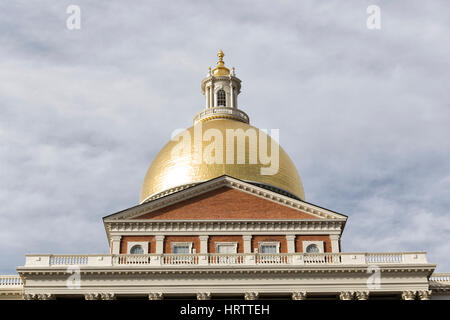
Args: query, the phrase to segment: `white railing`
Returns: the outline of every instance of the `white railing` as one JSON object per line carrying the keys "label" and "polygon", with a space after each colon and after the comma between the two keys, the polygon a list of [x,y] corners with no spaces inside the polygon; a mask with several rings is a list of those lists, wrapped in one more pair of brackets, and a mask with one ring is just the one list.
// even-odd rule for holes
{"label": "white railing", "polygon": [[256,264],[292,264],[292,254],[284,254],[280,253],[282,254],[258,254],[255,256]]}
{"label": "white railing", "polygon": [[149,254],[135,255],[131,254],[95,255],[27,255],[26,260],[25,267],[68,267],[73,265],[88,266],[110,267],[119,266],[128,266],[132,265],[137,267],[142,266],[181,266],[200,265],[204,266],[237,265],[303,265],[307,266],[320,265],[378,265],[401,264],[411,265],[414,264],[427,264],[426,253],[422,252],[405,252],[403,253],[319,253],[315,254],[303,253],[290,253],[268,254],[249,253],[233,254],[215,254],[211,253],[199,254]]}
{"label": "white railing", "polygon": [[4,288],[21,287],[23,286],[23,282],[19,275],[0,275],[0,289]]}
{"label": "white railing", "polygon": [[245,264],[245,255],[243,254],[209,254],[208,257],[208,261],[210,265],[238,265]]}
{"label": "white railing", "polygon": [[197,265],[199,261],[199,255],[195,254],[163,254],[162,257],[161,261],[163,265]]}
{"label": "white railing", "polygon": [[131,254],[127,255],[114,255],[113,260],[113,264],[118,265],[147,265],[151,263],[151,260],[152,256],[147,254],[148,255],[142,254]]}
{"label": "white railing", "polygon": [[402,263],[403,259],[402,260],[403,256],[402,253],[372,253],[366,254],[366,262],[369,264],[376,264],[395,263]]}
{"label": "white railing", "polygon": [[304,264],[341,264],[341,254],[325,253],[323,254],[305,254],[304,257]]}
{"label": "white railing", "polygon": [[430,277],[429,279],[430,281],[441,282],[449,282],[450,284],[450,273],[433,273]]}
{"label": "white railing", "polygon": [[209,108],[202,111],[197,114],[194,118],[194,123],[196,123],[201,120],[205,118],[207,118],[213,115],[219,115],[221,114],[233,117],[238,119],[247,123],[249,123],[249,118],[247,114],[239,109],[226,107],[212,107],[214,108]]}
{"label": "white railing", "polygon": [[52,255],[50,258],[50,264],[53,265],[83,265],[88,264],[88,256],[86,255]]}

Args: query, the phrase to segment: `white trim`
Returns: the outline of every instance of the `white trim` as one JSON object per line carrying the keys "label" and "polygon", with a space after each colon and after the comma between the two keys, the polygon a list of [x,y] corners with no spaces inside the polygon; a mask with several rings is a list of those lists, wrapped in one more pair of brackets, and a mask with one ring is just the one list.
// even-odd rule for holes
{"label": "white trim", "polygon": [[313,244],[317,246],[319,250],[319,253],[324,253],[324,241],[302,241],[303,252],[306,253],[306,249],[308,246]]}
{"label": "white trim", "polygon": [[127,245],[127,253],[130,254],[131,254],[131,248],[136,245],[140,245],[143,249],[144,254],[148,254],[149,252],[149,242],[147,241],[138,241],[136,242],[128,242]]}
{"label": "white trim", "polygon": [[218,247],[223,245],[224,246],[233,246],[234,248],[234,252],[232,253],[237,253],[238,246],[238,242],[215,242],[215,252],[218,253],[219,253]]}
{"label": "white trim", "polygon": [[193,245],[193,242],[171,242],[171,253],[174,253],[174,247],[177,246],[188,246],[189,248],[189,253],[193,253],[192,249]]}
{"label": "white trim", "polygon": [[262,253],[261,247],[265,245],[270,246],[276,246],[276,248],[277,252],[275,253],[280,253],[280,242],[278,241],[261,241],[259,242],[258,243],[258,249],[259,253]]}

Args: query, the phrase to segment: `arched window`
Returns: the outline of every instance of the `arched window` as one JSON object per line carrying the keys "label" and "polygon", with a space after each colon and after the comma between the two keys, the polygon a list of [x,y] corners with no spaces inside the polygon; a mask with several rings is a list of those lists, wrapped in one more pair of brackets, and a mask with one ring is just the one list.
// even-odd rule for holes
{"label": "arched window", "polygon": [[222,89],[221,89],[217,91],[217,106],[226,106],[226,94],[224,90]]}
{"label": "arched window", "polygon": [[319,253],[319,249],[316,244],[309,244],[311,245],[307,246],[306,251],[308,253]]}
{"label": "arched window", "polygon": [[141,245],[135,245],[131,248],[130,253],[133,254],[144,254],[144,251]]}

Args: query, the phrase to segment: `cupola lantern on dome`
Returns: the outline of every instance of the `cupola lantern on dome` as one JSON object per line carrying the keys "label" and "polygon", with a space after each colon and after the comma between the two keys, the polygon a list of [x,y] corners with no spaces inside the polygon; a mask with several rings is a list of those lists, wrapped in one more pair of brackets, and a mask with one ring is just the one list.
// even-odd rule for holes
{"label": "cupola lantern on dome", "polygon": [[194,119],[194,124],[200,121],[206,121],[212,119],[222,118],[227,119],[232,119],[244,122],[249,124],[249,118],[247,114],[241,110],[238,109],[238,103],[237,98],[240,92],[241,86],[241,80],[236,77],[234,68],[233,66],[231,74],[229,69],[225,67],[225,63],[223,60],[224,54],[222,50],[220,50],[217,55],[219,59],[216,68],[212,69],[210,67],[206,78],[202,81],[201,86],[202,92],[205,96],[205,109],[196,115]]}
{"label": "cupola lantern on dome", "polygon": [[[298,199],[305,199],[302,182],[294,164],[285,151],[280,147],[278,143],[263,131],[250,125],[248,115],[238,108],[238,97],[241,87],[241,80],[235,76],[234,68],[230,70],[226,68],[223,60],[224,54],[221,49],[218,54],[219,60],[215,69],[209,68],[207,76],[201,81],[201,89],[205,99],[205,108],[194,117],[194,125],[179,134],[194,137],[197,129],[200,124],[204,133],[211,129],[225,138],[229,131],[245,133],[252,132],[260,138],[258,144],[245,146],[245,159],[250,159],[250,154],[261,155],[261,137],[269,144],[272,153],[273,147],[278,149],[278,171],[271,175],[261,175],[261,168],[267,168],[267,163],[263,163],[259,157],[255,164],[249,162],[242,163],[207,163],[207,161],[195,161],[194,159],[203,159],[204,154],[199,154],[193,143],[188,151],[181,154],[175,152],[179,146],[177,140],[173,139],[166,144],[153,161],[145,177],[141,192],[140,203],[146,202],[191,186],[203,182],[225,175],[258,185]],[[222,143],[222,155],[226,154],[229,147],[237,147],[233,141]],[[205,150],[217,142],[205,141],[200,140],[201,150]]]}

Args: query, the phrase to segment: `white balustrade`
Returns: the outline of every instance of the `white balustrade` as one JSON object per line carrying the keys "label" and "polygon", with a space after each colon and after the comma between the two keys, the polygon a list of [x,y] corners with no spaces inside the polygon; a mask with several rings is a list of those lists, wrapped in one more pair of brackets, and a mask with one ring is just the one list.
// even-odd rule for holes
{"label": "white balustrade", "polygon": [[214,265],[228,265],[245,264],[245,255],[241,254],[209,254],[209,264]]}
{"label": "white balustrade", "polygon": [[167,265],[194,265],[198,264],[199,256],[200,255],[194,254],[163,254],[162,257],[162,264]]}
{"label": "white balustrade", "polygon": [[341,264],[341,255],[339,254],[333,254],[323,253],[321,254],[304,254],[304,264]]}
{"label": "white balustrade", "polygon": [[402,258],[402,253],[367,253],[366,256],[366,263],[369,264],[389,264],[402,263],[403,259]]}
{"label": "white balustrade", "polygon": [[225,114],[241,120],[247,123],[249,123],[249,118],[247,114],[239,109],[226,107],[216,107],[212,108],[209,108],[202,111],[197,114],[194,118],[194,123],[196,123],[201,120],[210,116],[217,114]]}
{"label": "white balustrade", "polygon": [[51,255],[50,258],[50,265],[87,265],[88,263],[88,256],[86,255]]}
{"label": "white balustrade", "polygon": [[223,254],[208,253],[194,254],[123,254],[101,255],[27,255],[26,260],[25,267],[55,267],[79,265],[82,266],[103,267],[124,266],[148,266],[177,265],[204,265],[208,266],[233,265],[297,265],[301,266],[314,265],[362,265],[385,264],[420,264],[427,263],[425,253],[421,252],[415,253],[410,253],[288,253],[266,254],[257,253]]}
{"label": "white balustrade", "polygon": [[16,287],[21,287],[23,286],[23,282],[19,275],[0,275],[0,288],[4,288],[9,287],[7,288]]}
{"label": "white balustrade", "polygon": [[257,254],[256,257],[256,263],[259,264],[292,264],[292,255],[290,254],[285,254],[279,253],[281,254]]}
{"label": "white balustrade", "polygon": [[430,276],[429,280],[431,281],[440,282],[450,282],[450,273],[434,273]]}
{"label": "white balustrade", "polygon": [[113,261],[114,264],[119,265],[149,265],[151,262],[151,257],[153,256],[146,254],[129,254],[125,255],[115,255]]}

